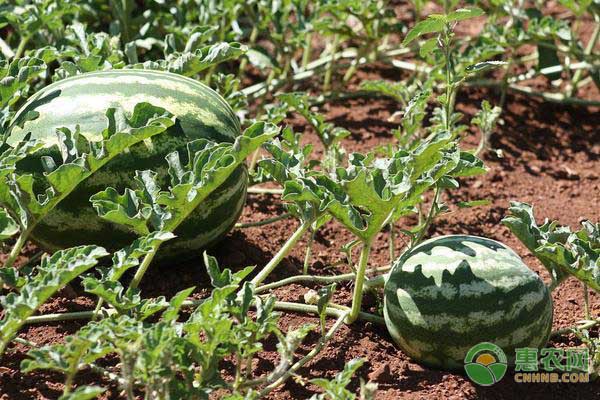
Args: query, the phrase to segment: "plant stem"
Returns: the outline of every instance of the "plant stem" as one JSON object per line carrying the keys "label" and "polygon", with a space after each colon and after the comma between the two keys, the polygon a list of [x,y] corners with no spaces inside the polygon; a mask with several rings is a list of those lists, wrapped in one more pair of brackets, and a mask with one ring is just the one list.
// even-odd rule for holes
{"label": "plant stem", "polygon": [[3,267],[8,268],[12,267],[15,261],[20,254],[22,249],[27,241],[27,239],[32,229],[27,229],[22,231],[19,236],[8,257]]}
{"label": "plant stem", "polygon": [[[274,304],[274,308],[278,310],[302,313],[306,313],[318,315],[319,313],[317,305],[312,305],[289,302],[276,301]],[[350,308],[333,304],[331,304],[324,310],[328,316],[339,317],[346,314],[350,309]],[[358,317],[360,320],[374,323],[378,325],[385,326],[385,321],[383,317],[365,312],[359,312]]]}
{"label": "plant stem", "polygon": [[27,35],[22,37],[17,48],[15,52],[14,57],[15,60],[21,58],[25,51],[25,49],[31,37],[32,36]]}
{"label": "plant stem", "polygon": [[[513,84],[509,84],[509,89],[522,94],[535,97],[539,97],[546,101],[566,105],[575,105],[600,107],[600,101],[583,99],[574,97],[569,97],[561,93],[544,92],[536,91],[529,87]],[[501,85],[501,82],[485,79],[469,81],[466,83],[471,86],[490,87],[496,87]]]}
{"label": "plant stem", "polygon": [[79,312],[56,313],[42,315],[32,316],[26,319],[26,324],[49,323],[51,322],[68,321],[74,320],[91,319],[98,313],[94,311],[77,311]]}
{"label": "plant stem", "polygon": [[310,32],[306,34],[305,42],[302,57],[302,63],[301,65],[303,69],[307,69],[306,68],[310,60],[311,52],[312,37],[312,33]]}
{"label": "plant stem", "polygon": [[331,59],[327,65],[327,68],[325,74],[323,85],[323,92],[327,92],[330,90],[331,82],[336,56],[337,49],[339,42],[339,35],[334,33],[332,45],[330,53],[331,53]]}
{"label": "plant stem", "polygon": [[258,194],[274,194],[279,195],[283,194],[283,189],[277,188],[267,188],[255,187],[251,187],[247,189],[247,193]]}
{"label": "plant stem", "polygon": [[371,247],[371,242],[365,242],[361,250],[358,267],[357,269],[354,289],[352,301],[352,306],[350,314],[349,314],[346,322],[349,324],[353,323],[358,317],[360,310],[362,302],[364,279],[365,281],[365,274]]}
{"label": "plant stem", "polygon": [[591,319],[590,309],[589,300],[589,293],[587,284],[583,283],[583,290],[584,304],[584,308],[585,318],[589,320],[590,319]]}
{"label": "plant stem", "polygon": [[346,71],[346,72],[343,77],[343,82],[346,83],[350,80],[356,71],[360,60],[362,56],[360,49],[357,53],[357,57],[353,60],[352,61],[350,66]]}
{"label": "plant stem", "polygon": [[129,288],[137,288],[147,270],[150,265],[162,242],[159,242],[153,246],[153,250],[148,253],[144,258],[141,264],[137,270],[132,280],[129,285]]}
{"label": "plant stem", "polygon": [[281,220],[290,218],[292,216],[288,213],[285,213],[278,216],[270,218],[265,219],[260,221],[245,223],[236,223],[234,227],[237,229],[243,229],[253,227],[257,227],[267,225]]}
{"label": "plant stem", "polygon": [[[450,54],[450,40],[449,31],[451,27],[447,26],[444,32],[445,36],[444,45],[444,53],[446,65],[445,64],[446,80],[446,88],[445,111],[446,115],[445,122],[445,128],[450,131],[451,126],[452,104],[451,100],[453,87],[452,82],[452,74],[451,70],[452,66],[452,62]],[[445,3],[445,10],[446,8],[446,2]]]}
{"label": "plant stem", "polygon": [[503,108],[505,104],[507,91],[509,85],[508,81],[510,76],[510,69],[512,65],[514,59],[510,58],[507,65],[506,66],[506,71],[503,77],[501,89],[501,95],[499,105],[500,108]]}
{"label": "plant stem", "polygon": [[290,377],[323,350],[330,339],[334,336],[337,331],[343,324],[348,312],[345,312],[338,316],[338,318],[332,327],[328,331],[319,341],[317,345],[305,356],[294,364],[278,378],[267,386],[259,393],[258,397],[262,398],[281,385]]}
{"label": "plant stem", "polygon": [[584,323],[580,325],[572,326],[564,328],[559,329],[550,333],[550,338],[552,338],[563,335],[563,334],[570,333],[577,329],[583,330],[584,329],[589,329],[595,326],[600,324],[600,319],[595,319],[597,320],[591,320]]}
{"label": "plant stem", "polygon": [[257,160],[258,162],[258,157],[260,152],[260,148],[257,148],[253,153],[248,167],[248,171],[249,175],[252,175],[256,166]]}
{"label": "plant stem", "polygon": [[258,274],[251,282],[256,286],[266,279],[268,276],[275,268],[288,254],[303,235],[309,228],[312,222],[313,221],[304,221],[286,242],[269,262]]}
{"label": "plant stem", "polygon": [[[255,23],[252,29],[249,37],[248,46],[250,48],[254,45],[258,36],[259,31],[258,28],[258,24]],[[238,78],[241,80],[243,74],[248,62],[248,58],[247,57],[243,57],[240,63],[238,71]]]}
{"label": "plant stem", "polygon": [[[308,275],[297,275],[267,284],[259,286],[255,288],[255,293],[260,293],[294,283],[304,282],[317,283],[332,283],[352,280],[356,278],[356,274],[352,273],[345,274],[328,276]],[[368,271],[367,274],[372,273],[376,273],[387,272],[390,268],[390,266],[376,268]],[[365,282],[365,286],[369,287],[370,280]]]}
{"label": "plant stem", "polygon": [[412,248],[419,244],[423,239],[424,236],[427,232],[433,220],[434,216],[437,211],[437,205],[439,197],[441,190],[439,186],[436,186],[432,203],[425,221],[424,225],[417,235],[414,241],[412,242],[410,247]]}
{"label": "plant stem", "polygon": [[308,270],[310,262],[312,250],[312,246],[314,241],[314,239],[316,232],[312,229],[309,239],[304,260],[303,269],[303,274],[306,275],[308,274]]}
{"label": "plant stem", "polygon": [[[597,21],[594,30],[590,39],[584,51],[584,55],[590,55],[594,49],[595,46],[600,36],[600,21]],[[577,70],[574,75],[572,81],[572,86],[567,90],[567,94],[570,98],[577,91],[577,87],[581,79],[582,75],[582,70]]]}

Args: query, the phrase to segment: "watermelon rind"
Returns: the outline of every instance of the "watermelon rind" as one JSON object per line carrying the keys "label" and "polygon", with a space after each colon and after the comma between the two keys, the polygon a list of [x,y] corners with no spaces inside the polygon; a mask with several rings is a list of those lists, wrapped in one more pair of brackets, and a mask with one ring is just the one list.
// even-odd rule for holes
{"label": "watermelon rind", "polygon": [[467,235],[449,235],[430,239],[407,251],[394,262],[385,286],[384,316],[388,330],[393,339],[404,352],[419,363],[440,369],[458,369],[463,367],[464,358],[471,347],[482,342],[491,342],[502,348],[511,363],[514,358],[515,349],[523,347],[541,347],[546,344],[552,325],[553,307],[549,289],[537,275],[527,267],[516,253],[502,243],[486,238]]}
{"label": "watermelon rind", "polygon": [[[45,249],[51,251],[83,244],[96,244],[111,250],[121,249],[137,237],[128,228],[104,220],[97,216],[89,200],[91,196],[110,186],[121,192],[126,188],[134,186],[133,178],[136,170],[150,169],[158,173],[158,181],[166,188],[168,184],[166,154],[178,150],[185,162],[187,142],[203,137],[216,142],[233,142],[241,130],[239,120],[223,98],[207,86],[195,80],[168,72],[132,69],[128,70],[113,70],[83,74],[55,82],[33,95],[16,114],[9,129],[7,144],[13,146],[30,133],[32,138],[43,141],[48,148],[18,164],[18,173],[33,173],[36,178],[43,172],[40,157],[46,155],[58,157],[55,132],[58,127],[66,127],[73,131],[77,129],[89,140],[99,140],[101,133],[107,126],[106,109],[113,107],[123,111],[125,115],[131,115],[136,104],[146,102],[165,109],[176,117],[176,123],[164,133],[131,147],[125,152],[112,160],[81,184],[38,224],[31,238]],[[243,164],[183,222],[175,232],[177,238],[164,244],[157,259],[164,261],[180,260],[200,255],[200,250],[213,244],[231,229],[239,217],[245,203],[247,184],[247,170]],[[29,120],[30,116],[38,114],[36,119]]]}

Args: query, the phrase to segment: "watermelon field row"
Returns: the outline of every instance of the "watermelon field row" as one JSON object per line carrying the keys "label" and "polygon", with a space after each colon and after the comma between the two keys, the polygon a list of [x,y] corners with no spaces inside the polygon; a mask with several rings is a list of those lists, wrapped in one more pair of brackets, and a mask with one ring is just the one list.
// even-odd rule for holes
{"label": "watermelon field row", "polygon": [[599,398],[600,360],[600,3],[594,0],[523,1],[261,0],[12,0],[0,5],[0,399],[278,399],[565,398]]}

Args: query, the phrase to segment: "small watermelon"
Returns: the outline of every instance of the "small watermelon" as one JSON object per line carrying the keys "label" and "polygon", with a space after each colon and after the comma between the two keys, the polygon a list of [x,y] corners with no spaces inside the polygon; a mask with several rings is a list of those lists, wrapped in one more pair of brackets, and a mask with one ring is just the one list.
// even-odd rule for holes
{"label": "small watermelon", "polygon": [[[14,146],[30,131],[33,139],[43,140],[49,145],[56,141],[56,128],[67,127],[73,131],[79,126],[81,134],[90,140],[99,139],[102,131],[107,125],[106,110],[111,107],[119,108],[131,115],[136,104],[144,102],[166,109],[177,118],[176,123],[166,132],[146,141],[133,146],[126,152],[115,158],[80,185],[37,225],[31,237],[42,247],[51,251],[83,244],[100,245],[112,251],[128,245],[137,236],[123,226],[108,222],[98,217],[89,200],[90,196],[111,186],[120,192],[134,184],[133,178],[136,170],[150,169],[156,171],[163,186],[168,184],[166,155],[177,150],[185,156],[186,143],[195,139],[204,138],[219,142],[233,142],[240,133],[239,121],[225,100],[206,85],[189,78],[166,72],[143,70],[114,70],[84,74],[59,81],[44,88],[32,96],[14,117],[7,143]],[[158,257],[165,261],[178,260],[200,254],[199,250],[213,243],[225,234],[236,223],[245,202],[247,183],[246,166],[240,166],[229,179],[189,216],[176,231],[177,238],[164,244]],[[20,173],[31,173],[35,176],[43,172],[41,162],[38,158],[26,159],[17,166]],[[24,116],[37,113],[37,118],[22,123]]]}
{"label": "small watermelon", "polygon": [[405,353],[418,362],[435,368],[450,369],[462,368],[464,359],[470,348],[481,342],[491,342],[502,348],[510,361],[516,347],[541,347],[545,345],[552,327],[553,307],[549,289],[535,273],[527,267],[516,253],[502,243],[485,238],[466,235],[448,235],[431,239],[407,251],[395,261],[385,285],[384,315],[387,327],[393,339]]}

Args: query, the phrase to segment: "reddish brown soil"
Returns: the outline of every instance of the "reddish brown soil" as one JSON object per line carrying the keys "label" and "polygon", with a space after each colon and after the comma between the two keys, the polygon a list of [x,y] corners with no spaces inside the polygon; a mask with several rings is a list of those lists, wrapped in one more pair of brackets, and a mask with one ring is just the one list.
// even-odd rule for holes
{"label": "reddish brown soil", "polygon": [[[465,181],[461,189],[446,196],[450,204],[460,200],[490,199],[491,205],[472,209],[454,209],[436,221],[429,232],[431,236],[455,233],[465,233],[490,237],[502,241],[516,250],[530,267],[548,282],[549,276],[540,264],[500,222],[506,214],[509,201],[518,200],[534,204],[537,217],[555,219],[574,228],[585,218],[600,221],[600,116],[598,109],[552,105],[530,98],[510,94],[502,117],[504,124],[498,127],[492,139],[492,147],[502,150],[503,159],[490,154],[486,158],[489,174]],[[367,360],[352,383],[358,388],[359,376],[379,384],[377,399],[475,399],[546,399],[561,398],[600,399],[600,384],[517,384],[510,375],[491,388],[483,388],[473,384],[464,375],[425,368],[413,362],[393,344],[385,328],[359,321],[352,325],[342,327],[324,350],[300,372],[301,378],[291,381],[270,395],[270,399],[306,399],[319,390],[307,380],[317,377],[333,377],[351,359],[361,357]],[[322,108],[329,120],[350,130],[353,134],[345,142],[346,149],[366,151],[391,139],[390,130],[396,126],[387,120],[397,107],[389,100],[357,99],[330,103]],[[233,231],[217,246],[210,251],[222,265],[237,269],[250,265],[264,265],[291,234],[297,225],[291,220],[284,220],[267,226]],[[57,399],[62,390],[62,378],[59,374],[39,372],[30,375],[20,372],[19,365],[28,348],[15,343],[0,363],[0,399]],[[207,295],[209,284],[200,259],[193,262],[149,271],[140,288],[146,296],[162,295],[169,296],[187,287],[197,286],[195,297]],[[335,223],[324,227],[316,237],[311,273],[326,275],[349,271],[348,265],[336,263],[344,259],[338,248],[352,239],[351,235]],[[571,278],[554,292],[554,329],[570,326],[582,318],[583,301],[581,284]],[[25,327],[19,336],[38,344],[59,342],[82,326],[83,321]],[[71,290],[64,291],[42,308],[42,313],[85,310],[93,308],[93,302],[76,284]],[[280,214],[282,210],[278,196],[250,195],[241,222],[257,221]],[[468,122],[483,98],[498,101],[498,93],[480,89],[467,89],[458,98],[458,109],[466,114],[464,122]],[[304,255],[302,241],[269,279],[276,280],[299,273]],[[382,234],[376,242],[370,261],[371,267],[389,264],[387,234]],[[292,285],[273,292],[281,300],[303,302],[303,293],[315,285]],[[256,366],[256,375],[271,370],[277,359],[274,343],[268,343]],[[362,70],[356,80],[382,77],[395,80],[399,78],[397,70],[376,67]],[[286,313],[281,316],[281,327],[286,330],[316,319],[302,315]],[[300,118],[293,117],[286,121],[298,131],[304,131],[306,140],[316,144],[317,151],[321,151],[315,135]],[[335,302],[350,305],[351,287],[350,283],[339,285]],[[564,336],[550,341],[550,346],[563,347],[582,345],[572,336]],[[79,374],[78,383],[105,383],[100,377],[89,372]],[[600,295],[590,293],[592,315],[600,316]],[[364,308],[374,313],[378,305],[377,297],[370,293],[365,299]],[[469,132],[464,141],[465,147],[474,147],[478,140],[478,132]],[[313,334],[300,350],[307,353],[314,345],[317,337]],[[119,399],[118,388],[111,386],[104,398]],[[399,238],[396,244],[398,253],[406,244]],[[32,246],[25,256],[33,254]],[[592,97],[599,98],[594,89]]]}

